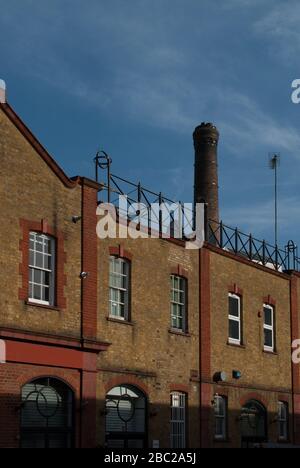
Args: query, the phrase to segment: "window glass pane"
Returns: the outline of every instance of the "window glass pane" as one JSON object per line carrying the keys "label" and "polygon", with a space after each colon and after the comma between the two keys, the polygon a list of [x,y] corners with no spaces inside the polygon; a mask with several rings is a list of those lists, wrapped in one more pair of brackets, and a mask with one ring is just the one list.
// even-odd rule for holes
{"label": "window glass pane", "polygon": [[268,347],[272,348],[273,346],[273,334],[272,330],[264,329],[264,338],[265,336],[264,343],[266,347]]}
{"label": "window glass pane", "polygon": [[280,424],[280,433],[279,433],[281,438],[285,438],[286,436],[286,424],[287,423],[283,422],[278,423]]}
{"label": "window glass pane", "polygon": [[35,265],[33,265],[39,268],[43,268],[43,254],[38,252],[36,252],[35,257]]}
{"label": "window glass pane", "polygon": [[43,285],[42,290],[43,297],[42,300],[48,302],[49,302],[50,299],[49,294],[49,289],[48,287],[44,287]]}
{"label": "window glass pane", "polygon": [[240,340],[240,329],[239,322],[234,320],[229,320],[229,338],[237,340]]}
{"label": "window glass pane", "polygon": [[240,314],[239,309],[239,299],[231,296],[229,296],[229,315],[233,316],[238,318]]}
{"label": "window glass pane", "polygon": [[272,309],[268,308],[264,308],[264,323],[267,325],[272,326],[272,319],[273,313]]}
{"label": "window glass pane", "polygon": [[285,403],[281,402],[279,404],[279,415],[280,419],[285,420],[286,418],[286,407]]}
{"label": "window glass pane", "polygon": [[215,435],[218,437],[224,437],[224,422],[222,418],[216,418],[215,423]]}
{"label": "window glass pane", "polygon": [[37,300],[42,300],[41,295],[41,287],[37,285],[33,285],[33,298]]}
{"label": "window glass pane", "polygon": [[48,255],[45,255],[44,260],[44,268],[48,270],[51,270],[52,268],[51,261],[52,257]]}
{"label": "window glass pane", "polygon": [[29,264],[30,266],[34,266],[35,265],[34,260],[34,253],[31,249],[29,252]]}

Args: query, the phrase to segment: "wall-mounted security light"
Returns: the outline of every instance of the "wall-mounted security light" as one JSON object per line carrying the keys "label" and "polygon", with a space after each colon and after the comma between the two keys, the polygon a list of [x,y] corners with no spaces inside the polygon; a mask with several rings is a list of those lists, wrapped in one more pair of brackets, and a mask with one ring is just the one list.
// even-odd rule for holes
{"label": "wall-mounted security light", "polygon": [[72,221],[75,225],[76,224],[83,218],[80,216],[72,216]]}
{"label": "wall-mounted security light", "polygon": [[84,272],[84,271],[80,273],[80,278],[82,279],[86,279],[88,277],[89,273],[90,272]]}
{"label": "wall-mounted security light", "polygon": [[232,373],[232,378],[236,380],[238,380],[242,378],[242,374],[241,371],[237,370],[233,370]]}
{"label": "wall-mounted security light", "polygon": [[215,373],[213,378],[214,382],[226,382],[227,378],[227,374],[225,372],[221,371]]}

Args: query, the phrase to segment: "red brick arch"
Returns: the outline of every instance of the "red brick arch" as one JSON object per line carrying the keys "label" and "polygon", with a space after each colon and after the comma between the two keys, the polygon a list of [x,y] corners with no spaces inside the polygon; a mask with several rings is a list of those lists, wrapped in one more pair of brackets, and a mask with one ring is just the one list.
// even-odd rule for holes
{"label": "red brick arch", "polygon": [[62,382],[69,387],[73,392],[75,397],[79,397],[79,391],[77,379],[73,378],[70,376],[66,376],[65,372],[60,373],[59,371],[52,371],[40,373],[41,368],[38,372],[32,372],[22,373],[17,379],[18,384],[20,388],[20,392],[26,384],[39,379],[46,378],[51,378],[56,379]]}
{"label": "red brick arch", "polygon": [[180,392],[184,393],[188,395],[190,390],[188,385],[182,384],[170,384],[170,392]]}
{"label": "red brick arch", "polygon": [[149,390],[147,386],[139,379],[133,376],[119,376],[121,377],[116,377],[109,380],[105,385],[105,389],[106,393],[107,393],[115,387],[119,386],[120,385],[132,385],[136,387],[144,393],[147,398],[149,394]]}
{"label": "red brick arch", "polygon": [[269,401],[266,400],[260,393],[254,392],[253,393],[249,393],[245,395],[240,399],[240,403],[242,407],[249,401],[252,400],[258,401],[257,402],[262,404],[265,408],[267,410],[269,405]]}

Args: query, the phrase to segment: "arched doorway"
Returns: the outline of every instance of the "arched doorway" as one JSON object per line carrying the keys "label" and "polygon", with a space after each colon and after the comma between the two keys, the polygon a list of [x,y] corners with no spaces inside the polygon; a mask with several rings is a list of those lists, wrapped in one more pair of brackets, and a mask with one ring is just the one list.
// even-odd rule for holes
{"label": "arched doorway", "polygon": [[74,396],[72,390],[60,380],[52,378],[41,378],[26,384],[22,389],[21,426],[21,448],[72,448],[74,436]]}
{"label": "arched doorway", "polygon": [[115,387],[107,393],[106,400],[106,445],[110,448],[143,448],[147,446],[146,420],[147,404],[147,400],[144,394],[137,388],[127,384]]}
{"label": "arched doorway", "polygon": [[264,442],[267,442],[268,438],[267,429],[267,412],[265,407],[259,402],[255,400],[250,400],[243,406],[240,419],[241,425],[242,447],[247,448],[255,447]]}

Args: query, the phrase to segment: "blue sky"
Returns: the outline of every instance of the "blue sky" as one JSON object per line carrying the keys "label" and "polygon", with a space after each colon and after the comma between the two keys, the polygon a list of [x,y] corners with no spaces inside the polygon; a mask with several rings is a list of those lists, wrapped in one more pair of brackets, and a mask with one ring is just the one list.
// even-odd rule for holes
{"label": "blue sky", "polygon": [[300,44],[300,3],[293,0],[113,0],[9,0],[0,0],[0,36],[1,52],[0,75],[7,82],[9,102],[70,176],[78,174],[93,177],[92,160],[98,148],[104,148],[113,158],[113,172],[135,181],[140,180],[151,189],[164,192],[167,196],[188,202],[192,201],[194,159],[192,137],[194,127],[203,121],[214,121],[221,133],[219,152],[221,213],[224,221],[256,236],[273,241],[273,174],[268,168],[268,153],[281,152],[281,163],[279,181],[280,242],[283,246],[290,237],[300,243],[300,107],[291,102],[291,82],[300,76],[299,62]]}

